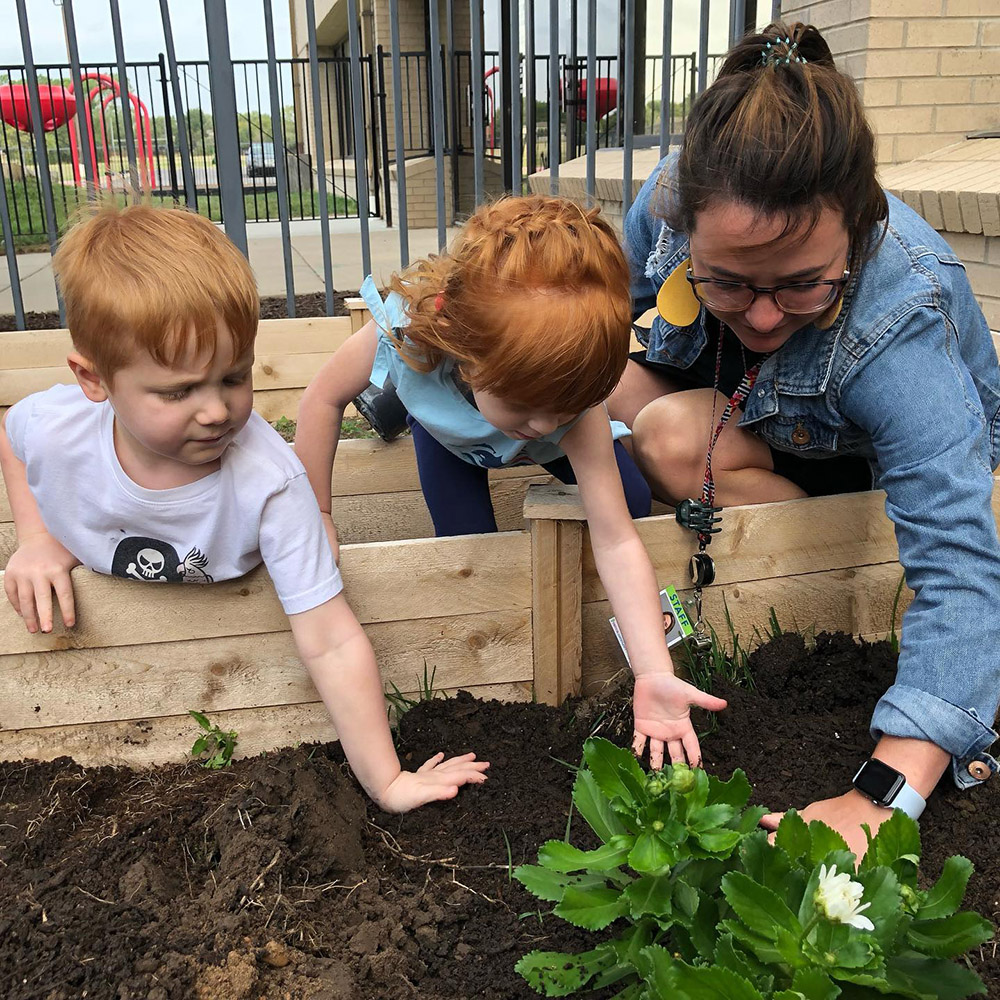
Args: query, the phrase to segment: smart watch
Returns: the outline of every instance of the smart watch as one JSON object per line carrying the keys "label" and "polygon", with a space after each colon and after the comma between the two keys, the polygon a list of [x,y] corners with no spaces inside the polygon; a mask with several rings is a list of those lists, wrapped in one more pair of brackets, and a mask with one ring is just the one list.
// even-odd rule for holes
{"label": "smart watch", "polygon": [[900,810],[915,820],[919,818],[926,805],[925,799],[909,784],[903,774],[879,759],[871,758],[862,764],[853,779],[853,785],[859,792],[878,806]]}

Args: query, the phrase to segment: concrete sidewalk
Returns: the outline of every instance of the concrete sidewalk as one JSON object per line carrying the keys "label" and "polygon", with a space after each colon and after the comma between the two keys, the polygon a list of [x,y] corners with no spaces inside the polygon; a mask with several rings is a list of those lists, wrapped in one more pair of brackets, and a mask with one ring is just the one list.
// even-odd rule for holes
{"label": "concrete sidewalk", "polygon": [[[261,296],[285,296],[283,255],[279,222],[248,224],[249,258],[257,278]],[[318,219],[291,222],[292,267],[293,283],[297,293],[324,291],[322,243]],[[356,291],[362,282],[360,224],[357,219],[330,220],[330,240],[334,288],[338,290]],[[25,311],[32,312],[57,310],[57,304],[50,255],[46,253],[17,254],[17,260]],[[388,229],[382,219],[372,219],[369,224],[372,272],[378,282],[384,282],[400,265],[398,228]],[[409,231],[410,260],[438,252],[437,229],[420,229]],[[0,313],[13,314],[13,301],[6,259],[0,261]],[[450,229],[448,235],[449,242],[458,230]]]}

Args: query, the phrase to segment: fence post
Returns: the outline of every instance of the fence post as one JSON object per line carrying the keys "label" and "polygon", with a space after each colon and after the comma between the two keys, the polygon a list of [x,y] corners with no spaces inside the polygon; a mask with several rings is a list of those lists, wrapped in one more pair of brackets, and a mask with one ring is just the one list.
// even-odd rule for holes
{"label": "fence post", "polygon": [[214,109],[215,154],[220,190],[220,201],[226,234],[244,255],[248,255],[246,220],[237,120],[238,114],[225,3],[218,0],[205,0],[204,4],[209,56],[209,75]]}
{"label": "fence post", "polygon": [[531,486],[525,499],[524,516],[528,520],[531,540],[532,595],[532,632],[534,688],[537,701],[557,706],[568,697],[580,693],[582,681],[582,600],[583,512],[576,487],[550,486]]}

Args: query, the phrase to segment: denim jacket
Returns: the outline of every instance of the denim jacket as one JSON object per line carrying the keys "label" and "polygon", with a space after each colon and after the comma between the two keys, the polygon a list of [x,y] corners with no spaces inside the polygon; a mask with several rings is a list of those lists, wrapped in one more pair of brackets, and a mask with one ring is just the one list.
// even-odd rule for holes
{"label": "denim jacket", "polygon": [[[979,759],[996,772],[996,762],[985,752],[998,737],[992,728],[1000,697],[1000,545],[992,509],[993,471],[1000,461],[1000,369],[991,335],[957,255],[919,215],[889,195],[889,227],[876,253],[850,281],[838,317],[827,329],[805,326],[764,362],[740,423],[777,449],[817,458],[849,453],[872,459],[895,531],[902,565],[915,598],[906,612],[896,680],[876,706],[871,726],[874,738],[884,734],[928,740],[951,753],[954,780],[964,788],[978,783],[968,766]],[[625,220],[625,243],[631,271],[634,316],[653,308],[659,287],[690,254],[686,236],[667,227],[655,210],[667,193],[656,179],[674,166],[668,156],[647,180]],[[644,341],[649,359],[688,368],[706,347],[705,308],[690,326],[676,328],[657,315]]]}

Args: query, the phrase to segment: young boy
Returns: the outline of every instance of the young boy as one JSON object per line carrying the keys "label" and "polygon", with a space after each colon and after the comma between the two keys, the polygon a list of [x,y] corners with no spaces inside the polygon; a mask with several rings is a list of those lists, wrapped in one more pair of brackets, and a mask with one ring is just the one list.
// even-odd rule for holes
{"label": "young boy", "polygon": [[70,570],[81,563],[96,571],[146,582],[193,584],[237,578],[264,561],[289,620],[297,649],[330,713],[355,774],[373,800],[386,810],[403,811],[456,795],[461,784],[484,781],[487,764],[470,754],[446,760],[439,753],[414,773],[401,771],[387,722],[379,673],[368,639],[349,608],[315,500],[301,463],[279,435],[253,410],[252,365],[260,302],[248,262],[211,222],[184,210],[107,206],[70,230],[54,258],[74,348],[67,361],[79,385],[55,387],[24,399],[7,412],[0,435],[0,461],[19,541],[4,575],[4,592],[31,632],[52,630],[54,589],[66,627],[76,624]]}

